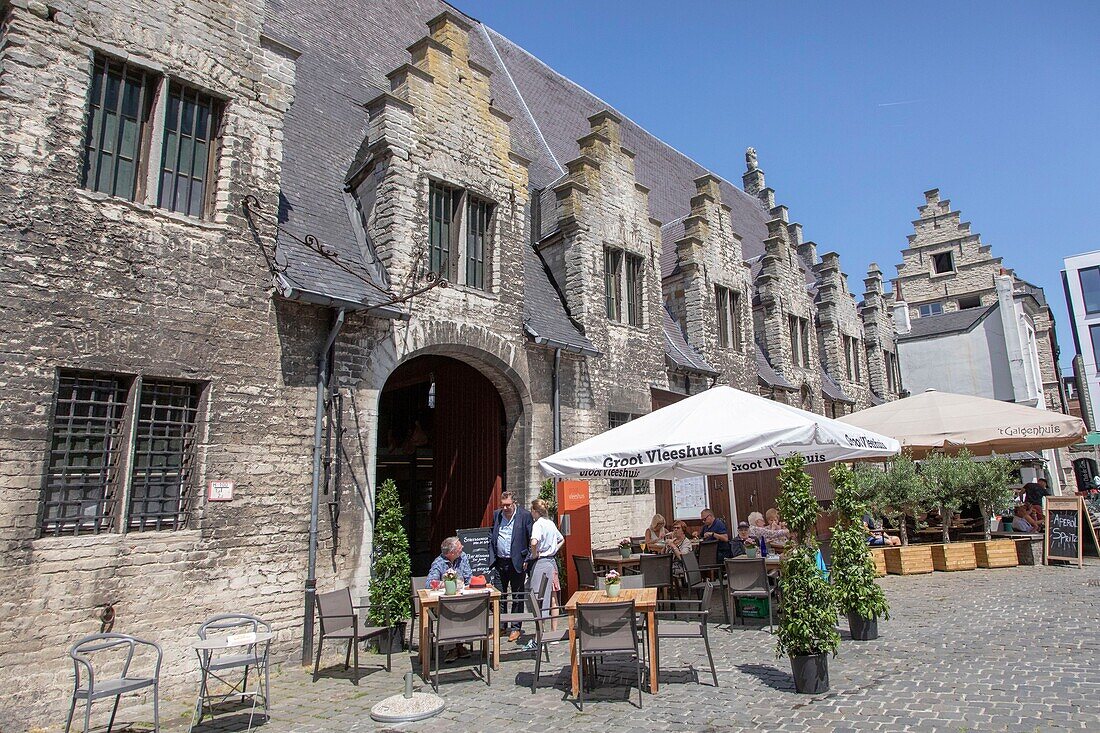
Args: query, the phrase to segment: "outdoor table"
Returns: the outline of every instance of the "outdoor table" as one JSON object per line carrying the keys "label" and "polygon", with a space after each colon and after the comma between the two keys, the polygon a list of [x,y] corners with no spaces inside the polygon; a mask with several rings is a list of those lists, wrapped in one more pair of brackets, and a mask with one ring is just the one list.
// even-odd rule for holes
{"label": "outdoor table", "polygon": [[605,555],[601,555],[593,554],[593,564],[595,568],[603,567],[616,570],[621,576],[625,569],[637,569],[640,564],[641,553],[632,553],[629,557],[624,558],[617,552],[613,555],[609,554]]}
{"label": "outdoor table", "polygon": [[579,669],[575,630],[576,610],[578,604],[590,604],[611,603],[629,600],[634,600],[636,612],[645,613],[647,617],[647,632],[645,640],[650,662],[650,691],[655,694],[658,690],[658,668],[654,657],[657,629],[656,624],[657,588],[630,589],[621,588],[618,597],[609,597],[604,590],[584,590],[575,592],[566,604],[565,609],[568,615],[571,669],[572,674],[571,689],[575,697],[579,692]]}
{"label": "outdoor table", "polygon": [[[425,588],[417,590],[420,602],[419,635],[420,645],[419,650],[423,677],[427,678],[430,673],[430,665],[431,651],[428,631],[429,627],[429,610],[438,607],[438,600],[444,593],[443,589],[433,591]],[[458,595],[482,594],[489,593],[492,619],[491,623],[492,635],[492,653],[491,664],[493,669],[499,669],[500,661],[500,622],[500,591],[490,584],[483,589],[476,589],[464,588]]]}
{"label": "outdoor table", "polygon": [[[270,641],[273,637],[273,632],[248,632],[196,640],[192,645],[198,657],[201,671],[201,682],[195,712],[188,730],[189,731],[204,718],[204,704],[216,699],[220,701],[233,697],[251,697],[253,701],[252,711],[254,715],[257,699],[262,699],[266,718],[269,710],[268,689],[268,665]],[[234,687],[231,694],[211,694],[208,688],[208,682],[210,675],[221,680],[211,669],[211,664],[217,661],[213,654],[217,651],[223,651],[239,647],[258,647],[262,644],[262,653],[256,654],[259,662],[256,666],[259,673],[255,675],[256,689],[251,691],[244,689],[238,690]],[[250,713],[248,729],[251,729],[252,715]],[[210,709],[211,718],[213,716],[212,705],[207,705]]]}

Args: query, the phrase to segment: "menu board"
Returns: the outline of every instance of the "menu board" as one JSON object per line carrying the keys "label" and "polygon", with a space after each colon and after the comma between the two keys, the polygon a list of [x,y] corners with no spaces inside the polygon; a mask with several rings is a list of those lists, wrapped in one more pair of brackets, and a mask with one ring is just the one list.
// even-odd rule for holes
{"label": "menu board", "polygon": [[1046,561],[1059,560],[1075,562],[1081,567],[1086,544],[1089,548],[1089,554],[1100,554],[1100,549],[1092,523],[1080,497],[1045,497],[1046,527],[1045,531]]}
{"label": "menu board", "polygon": [[679,520],[698,519],[702,510],[708,507],[707,486],[707,478],[703,476],[672,480],[673,520]]}
{"label": "menu board", "polygon": [[463,552],[467,555],[473,575],[484,575],[490,584],[498,585],[494,575],[495,569],[491,567],[490,556],[490,544],[491,528],[481,528],[463,529],[457,530],[456,535],[463,544]]}

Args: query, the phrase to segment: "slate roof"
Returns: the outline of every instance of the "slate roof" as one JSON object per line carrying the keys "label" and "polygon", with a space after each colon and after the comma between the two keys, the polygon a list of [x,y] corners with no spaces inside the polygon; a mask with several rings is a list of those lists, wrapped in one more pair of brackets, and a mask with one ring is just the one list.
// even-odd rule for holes
{"label": "slate roof", "polygon": [[999,306],[992,304],[983,308],[972,308],[935,315],[916,318],[911,320],[911,329],[909,333],[897,335],[898,342],[931,337],[952,333],[965,332],[972,328],[987,315]]}
{"label": "slate roof", "polygon": [[[279,235],[280,252],[289,259],[284,278],[289,286],[326,297],[366,304],[381,302],[387,285],[384,272],[371,251],[357,240],[357,216],[343,193],[343,184],[367,131],[367,116],[362,104],[390,87],[384,75],[408,60],[407,46],[427,34],[426,21],[453,7],[439,0],[269,0],[264,33],[302,52],[296,64],[295,100],[286,117],[280,217],[285,228],[300,239],[311,233],[334,251],[346,268],[368,280],[369,284],[306,249],[289,236]],[[555,71],[500,34],[471,18],[471,59],[490,70],[494,105],[512,117],[510,125],[513,150],[530,161],[529,176],[532,188],[543,189],[564,175],[563,164],[579,155],[577,139],[591,131],[587,117],[612,106]],[[689,214],[695,178],[711,172],[622,115],[622,144],[634,152],[638,182],[648,187],[650,213],[657,221],[673,223]],[[593,348],[569,316],[549,273],[533,249],[525,252],[525,321],[528,331],[579,351]],[[763,254],[769,214],[760,200],[724,180],[721,185],[722,201],[730,207],[734,231],[741,235],[744,259],[757,260]],[[663,229],[662,272],[667,276],[675,266],[675,248],[670,244],[682,235],[682,224]],[[665,336],[675,344],[675,331]]]}
{"label": "slate roof", "polygon": [[796,390],[795,386],[789,382],[786,378],[772,367],[767,358],[763,350],[758,343],[754,343],[755,351],[755,357],[758,373],[759,380],[768,386],[791,390]]}
{"label": "slate roof", "polygon": [[683,370],[713,376],[720,374],[713,368],[697,350],[688,343],[679,324],[666,307],[662,307],[662,313],[664,340],[664,346],[666,357],[674,366]]}
{"label": "slate roof", "polygon": [[855,403],[855,399],[849,396],[827,371],[823,369],[821,370],[822,384],[822,391],[825,396],[835,402]]}

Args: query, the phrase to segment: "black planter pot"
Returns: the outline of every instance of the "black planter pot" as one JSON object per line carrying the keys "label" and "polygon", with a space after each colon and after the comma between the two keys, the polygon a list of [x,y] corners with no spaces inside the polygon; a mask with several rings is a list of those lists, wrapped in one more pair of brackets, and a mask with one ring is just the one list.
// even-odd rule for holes
{"label": "black planter pot", "polygon": [[384,654],[388,651],[393,654],[399,654],[404,651],[404,647],[406,632],[406,622],[400,620],[394,626],[390,634],[384,634],[374,638],[374,640],[380,654]]}
{"label": "black planter pot", "polygon": [[877,618],[868,619],[853,613],[848,613],[847,615],[851,637],[853,640],[864,641],[873,640],[878,638]]}
{"label": "black planter pot", "polygon": [[829,682],[827,662],[827,655],[823,653],[814,655],[800,656],[790,656],[796,692],[802,694],[817,694],[829,691]]}

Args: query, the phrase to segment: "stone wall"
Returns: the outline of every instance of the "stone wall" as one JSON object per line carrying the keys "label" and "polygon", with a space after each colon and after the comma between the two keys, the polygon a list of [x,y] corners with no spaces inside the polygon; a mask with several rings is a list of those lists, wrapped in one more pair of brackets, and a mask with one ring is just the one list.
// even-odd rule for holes
{"label": "stone wall", "polygon": [[[277,208],[282,116],[292,100],[294,53],[261,37],[262,5],[208,0],[165,8],[159,3],[118,0],[109,4],[15,2],[10,6],[0,58],[0,153],[6,171],[0,181],[0,235],[4,346],[0,419],[0,545],[0,580],[11,589],[0,613],[0,634],[8,643],[0,661],[0,677],[21,680],[0,703],[0,716],[30,725],[58,719],[72,682],[64,651],[75,639],[101,630],[100,617],[108,605],[115,611],[114,629],[159,641],[165,647],[162,694],[167,698],[192,696],[198,672],[188,645],[200,620],[219,611],[255,612],[275,624],[275,660],[293,659],[299,652],[308,519],[315,354],[328,322],[319,309],[272,301],[268,266],[240,212],[244,195],[255,194],[269,212]],[[63,368],[195,381],[203,385],[191,487],[198,494],[187,530],[119,533],[118,527],[99,535],[37,536],[56,372]],[[153,190],[137,203],[90,192],[80,187],[89,85],[96,51],[154,74],[185,82],[227,100],[210,217],[201,219],[157,209]],[[234,501],[207,505],[201,498],[207,480],[236,481]],[[357,563],[355,551],[321,564],[326,578]],[[258,241],[270,249],[274,231],[264,224]]]}
{"label": "stone wall", "polygon": [[[865,281],[865,291],[859,314],[862,318],[868,383],[871,390],[886,401],[897,399],[903,386],[899,383],[897,365],[897,342],[892,313],[892,300],[883,290],[882,272],[876,263],[870,263]],[[895,377],[892,390],[888,372],[892,367]]]}
{"label": "stone wall", "polygon": [[[687,341],[719,372],[718,382],[749,391],[756,391],[757,376],[753,352],[754,334],[751,314],[752,286],[750,269],[744,261],[740,238],[734,230],[729,207],[722,203],[719,180],[710,174],[696,180],[696,194],[691,200],[691,214],[682,221],[668,226],[673,232],[678,264],[675,272],[663,282],[664,297],[685,333]],[[732,344],[724,346],[719,343],[716,290],[717,285],[739,294],[740,311],[734,314],[741,336],[739,349]]]}
{"label": "stone wall", "polygon": [[[820,345],[820,357],[826,371],[855,403],[839,403],[837,407],[838,413],[859,410],[871,406],[868,368],[864,345],[864,325],[857,308],[856,302],[848,287],[847,276],[840,268],[840,257],[835,251],[823,254],[820,262],[813,266],[817,288],[817,322]],[[845,350],[845,338],[851,339],[850,354]],[[852,371],[849,375],[848,358],[852,358]]]}

